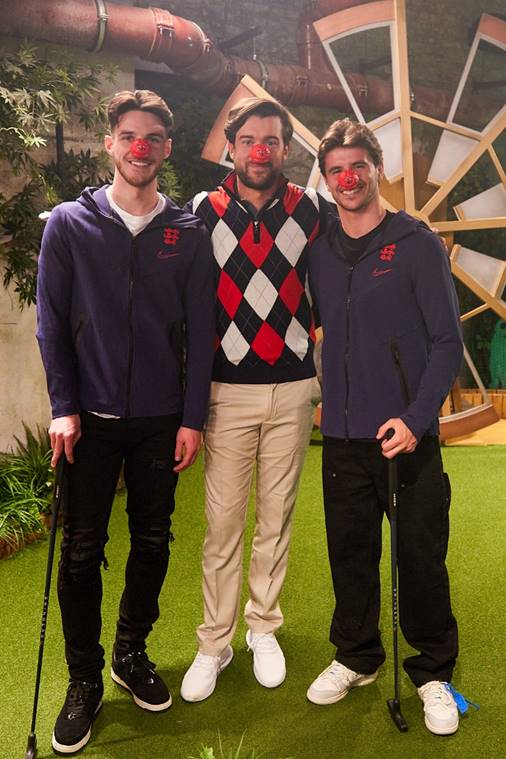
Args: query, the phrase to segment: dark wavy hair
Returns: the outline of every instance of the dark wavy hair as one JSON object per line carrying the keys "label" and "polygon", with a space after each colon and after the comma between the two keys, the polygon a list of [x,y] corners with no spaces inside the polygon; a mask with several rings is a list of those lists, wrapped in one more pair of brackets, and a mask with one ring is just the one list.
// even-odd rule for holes
{"label": "dark wavy hair", "polygon": [[267,117],[274,116],[280,119],[282,127],[283,144],[288,144],[292,138],[293,132],[293,127],[289,113],[283,106],[276,101],[264,98],[251,97],[242,99],[229,111],[227,121],[224,128],[225,136],[230,143],[234,144],[237,133],[240,129],[251,116]]}
{"label": "dark wavy hair", "polygon": [[383,151],[375,135],[366,125],[351,121],[349,117],[332,123],[324,135],[320,143],[317,156],[320,170],[323,176],[325,173],[325,159],[327,154],[332,150],[339,147],[362,147],[368,152],[373,162],[376,167],[382,163],[383,157]]}
{"label": "dark wavy hair", "polygon": [[154,92],[149,90],[135,90],[133,91],[126,90],[116,93],[109,102],[108,109],[108,118],[111,131],[118,125],[119,119],[124,113],[136,110],[149,112],[158,117],[165,127],[168,137],[171,134],[174,127],[174,122],[173,115],[166,102],[158,95]]}

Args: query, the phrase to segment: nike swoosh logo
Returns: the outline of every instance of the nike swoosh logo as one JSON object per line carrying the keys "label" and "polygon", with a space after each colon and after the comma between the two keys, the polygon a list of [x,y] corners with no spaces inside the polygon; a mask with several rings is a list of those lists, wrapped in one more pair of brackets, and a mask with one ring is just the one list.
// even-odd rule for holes
{"label": "nike swoosh logo", "polygon": [[375,268],[372,272],[372,276],[377,277],[388,273],[392,271],[392,268],[388,269],[379,269]]}
{"label": "nike swoosh logo", "polygon": [[178,252],[168,253],[166,253],[160,250],[157,254],[157,258],[161,260],[164,260],[169,258],[172,257],[178,256],[179,254]]}

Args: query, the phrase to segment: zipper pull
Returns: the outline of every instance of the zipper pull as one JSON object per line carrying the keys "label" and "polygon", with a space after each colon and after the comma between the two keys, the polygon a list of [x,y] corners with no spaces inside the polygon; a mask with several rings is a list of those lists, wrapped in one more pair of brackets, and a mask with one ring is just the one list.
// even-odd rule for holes
{"label": "zipper pull", "polygon": [[253,240],[256,244],[260,243],[260,225],[259,221],[255,219],[253,222],[254,231]]}

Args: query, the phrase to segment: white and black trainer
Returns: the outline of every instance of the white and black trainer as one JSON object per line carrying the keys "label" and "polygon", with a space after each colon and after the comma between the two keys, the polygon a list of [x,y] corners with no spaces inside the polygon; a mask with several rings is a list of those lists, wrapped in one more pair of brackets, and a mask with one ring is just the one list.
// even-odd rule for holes
{"label": "white and black trainer", "polygon": [[55,752],[61,754],[71,754],[77,752],[87,744],[91,736],[91,730],[94,719],[102,705],[103,687],[102,682],[88,682],[71,679],[68,687],[65,701],[56,721],[52,737],[52,746]]}
{"label": "white and black trainer", "polygon": [[171,694],[162,679],[155,671],[155,664],[149,660],[145,651],[132,651],[122,655],[113,654],[111,670],[112,680],[131,693],[134,701],[139,707],[151,711],[162,711],[168,709],[172,703]]}

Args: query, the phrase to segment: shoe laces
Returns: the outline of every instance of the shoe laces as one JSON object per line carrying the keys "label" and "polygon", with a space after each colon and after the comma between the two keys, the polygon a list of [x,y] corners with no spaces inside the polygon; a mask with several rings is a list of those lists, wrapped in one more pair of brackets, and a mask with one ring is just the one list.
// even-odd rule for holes
{"label": "shoe laces", "polygon": [[209,655],[198,652],[196,656],[192,666],[209,672],[218,671],[220,662],[220,657],[218,656]]}
{"label": "shoe laces", "polygon": [[251,635],[251,640],[248,646],[249,649],[259,653],[267,654],[277,652],[278,646],[275,636],[271,633],[258,633]]}
{"label": "shoe laces", "polygon": [[118,661],[120,661],[128,667],[131,675],[132,673],[142,671],[148,671],[153,674],[156,667],[154,663],[149,660],[145,651],[132,651],[125,655],[118,657]]}
{"label": "shoe laces", "polygon": [[81,717],[85,714],[88,701],[93,693],[98,687],[98,683],[90,683],[83,681],[71,680],[68,687],[66,703],[67,707],[67,719],[76,719]]}
{"label": "shoe laces", "polygon": [[453,696],[451,692],[448,688],[448,683],[441,681],[430,681],[419,688],[420,693],[425,704],[429,706],[435,706],[440,704],[446,706],[450,706],[455,704]]}
{"label": "shoe laces", "polygon": [[333,680],[338,680],[341,684],[343,681],[348,685],[352,682],[356,674],[340,662],[333,661],[326,670],[322,674],[323,677],[327,677]]}

